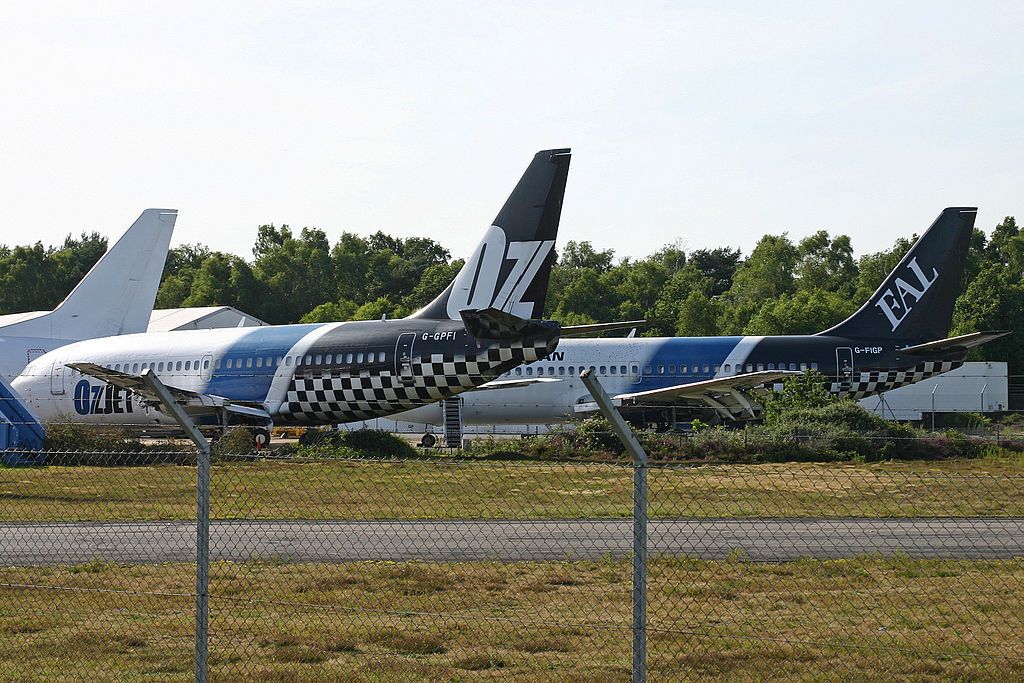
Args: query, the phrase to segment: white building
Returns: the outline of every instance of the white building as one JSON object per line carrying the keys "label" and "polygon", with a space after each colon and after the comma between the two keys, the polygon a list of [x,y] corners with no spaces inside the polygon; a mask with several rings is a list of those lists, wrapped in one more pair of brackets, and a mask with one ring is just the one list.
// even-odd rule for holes
{"label": "white building", "polygon": [[1007,362],[968,362],[956,370],[882,394],[861,399],[860,404],[867,409],[888,419],[920,421],[925,413],[967,413],[998,412],[1008,410],[1009,400]]}

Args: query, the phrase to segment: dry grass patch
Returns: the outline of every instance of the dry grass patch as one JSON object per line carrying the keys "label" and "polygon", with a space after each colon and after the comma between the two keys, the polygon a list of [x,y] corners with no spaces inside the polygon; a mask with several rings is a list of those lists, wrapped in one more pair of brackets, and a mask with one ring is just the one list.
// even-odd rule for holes
{"label": "dry grass patch", "polygon": [[493,669],[501,669],[506,666],[506,662],[502,659],[491,654],[486,654],[482,653],[469,655],[456,660],[454,664],[456,668],[468,671],[481,671]]}
{"label": "dry grass patch", "polygon": [[[515,680],[620,680],[627,678],[630,658],[629,561],[489,563],[214,564],[211,573],[211,652],[213,677],[222,680],[318,680],[419,681],[500,677]],[[658,559],[650,562],[649,651],[652,680],[761,680],[771,677],[813,681],[826,672],[849,680],[891,682],[894,672],[911,681],[1024,679],[1024,561],[950,561],[863,557],[856,559],[769,564],[732,560]],[[191,675],[192,599],[179,583],[190,576],[188,566],[107,567],[98,572],[73,572],[68,568],[0,568],[0,631],[6,635],[0,662],[1,680],[55,680],[73,669],[94,680],[189,680]],[[177,585],[182,597],[153,595]],[[319,594],[310,589],[321,580],[331,589]],[[560,585],[565,577],[575,577],[579,585]],[[15,587],[19,583],[63,588]]]}
{"label": "dry grass patch", "polygon": [[384,647],[402,654],[415,655],[425,655],[444,654],[448,649],[440,638],[429,634],[387,631],[372,637],[372,641]]}
{"label": "dry grass patch", "polygon": [[[627,517],[631,514],[629,468],[607,464],[448,462],[257,461],[214,464],[212,479],[212,512],[214,519],[282,519],[289,520],[358,519],[564,519]],[[650,469],[651,514],[656,517],[1024,515],[1024,458],[986,458],[964,461],[833,464],[806,463],[675,467],[655,466]],[[92,467],[0,468],[0,521],[189,520],[195,515],[194,469],[171,464],[133,467]]]}

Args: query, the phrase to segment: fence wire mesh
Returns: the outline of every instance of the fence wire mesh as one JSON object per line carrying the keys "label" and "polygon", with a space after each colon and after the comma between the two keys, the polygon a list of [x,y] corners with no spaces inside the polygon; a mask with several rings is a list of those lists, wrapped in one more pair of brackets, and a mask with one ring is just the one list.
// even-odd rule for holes
{"label": "fence wire mesh", "polygon": [[[630,678],[632,466],[616,462],[516,461],[465,458],[347,459],[321,453],[316,457],[218,456],[211,475],[210,675],[213,680],[622,680]],[[827,679],[1009,680],[1024,677],[1024,467],[1015,456],[972,460],[866,463],[796,463],[705,465],[654,464],[649,467],[648,657],[650,680]],[[0,467],[0,627],[6,635],[0,678],[15,680],[191,680],[195,589],[195,463],[189,452],[145,453],[49,453],[45,467]]]}

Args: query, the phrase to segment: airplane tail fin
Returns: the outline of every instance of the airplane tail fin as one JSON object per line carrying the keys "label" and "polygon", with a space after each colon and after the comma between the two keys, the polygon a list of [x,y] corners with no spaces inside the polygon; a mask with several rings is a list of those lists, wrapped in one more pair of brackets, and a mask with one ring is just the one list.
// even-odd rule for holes
{"label": "airplane tail fin", "polygon": [[166,257],[177,214],[177,210],[147,209],[89,271],[65,299],[50,313],[15,325],[20,333],[31,334],[69,340],[78,340],[146,331],[161,278]]}
{"label": "airplane tail fin", "polygon": [[958,295],[976,215],[977,208],[954,207],[945,209],[918,240],[865,304],[848,319],[818,334],[832,336],[860,337],[917,342],[946,338],[949,333],[954,304]]}
{"label": "airplane tail fin", "polygon": [[445,291],[430,303],[410,316],[415,318],[460,320],[460,311],[467,309],[481,310],[492,308],[526,319],[541,317],[547,292],[549,276],[555,257],[554,250],[570,159],[570,149],[556,149],[538,152],[472,255]]}

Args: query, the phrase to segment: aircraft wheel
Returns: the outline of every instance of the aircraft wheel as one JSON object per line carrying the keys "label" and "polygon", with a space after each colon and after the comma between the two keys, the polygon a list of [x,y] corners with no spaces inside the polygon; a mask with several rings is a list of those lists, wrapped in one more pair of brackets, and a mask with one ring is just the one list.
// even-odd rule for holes
{"label": "aircraft wheel", "polygon": [[262,427],[252,428],[253,441],[256,452],[269,447],[271,438],[270,430]]}
{"label": "aircraft wheel", "polygon": [[421,437],[419,445],[424,448],[432,448],[436,443],[436,438],[433,434],[425,434]]}

